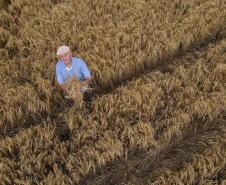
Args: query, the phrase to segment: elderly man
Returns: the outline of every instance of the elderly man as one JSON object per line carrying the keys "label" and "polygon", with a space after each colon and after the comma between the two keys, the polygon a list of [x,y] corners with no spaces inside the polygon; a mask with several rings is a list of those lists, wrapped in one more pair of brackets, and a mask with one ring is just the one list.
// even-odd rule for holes
{"label": "elderly man", "polygon": [[87,103],[91,101],[91,99],[90,95],[86,90],[88,87],[92,82],[91,74],[90,73],[85,63],[80,59],[72,57],[72,53],[69,48],[68,46],[60,46],[57,51],[57,55],[60,59],[56,66],[56,73],[58,82],[60,86],[65,92],[69,93],[69,91],[66,85],[64,84],[71,85],[70,80],[74,78],[78,79],[79,85],[78,83],[76,87],[73,87],[73,95],[75,99],[78,93],[79,95],[79,91],[84,94],[83,95],[84,101]]}

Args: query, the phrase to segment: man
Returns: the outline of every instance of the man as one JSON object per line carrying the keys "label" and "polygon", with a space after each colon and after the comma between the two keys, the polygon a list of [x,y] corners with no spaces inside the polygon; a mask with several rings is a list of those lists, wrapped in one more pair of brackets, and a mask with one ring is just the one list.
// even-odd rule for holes
{"label": "man", "polygon": [[68,88],[66,87],[71,85],[70,81],[74,78],[76,78],[77,79],[79,83],[72,87],[72,94],[73,98],[77,98],[75,97],[82,93],[83,93],[83,98],[86,103],[90,103],[91,99],[90,94],[85,90],[89,88],[88,87],[92,82],[91,74],[90,73],[85,63],[80,59],[72,57],[72,53],[69,48],[68,46],[60,46],[57,51],[57,56],[62,60],[58,62],[56,66],[56,73],[58,82],[60,86],[66,93],[70,93]]}

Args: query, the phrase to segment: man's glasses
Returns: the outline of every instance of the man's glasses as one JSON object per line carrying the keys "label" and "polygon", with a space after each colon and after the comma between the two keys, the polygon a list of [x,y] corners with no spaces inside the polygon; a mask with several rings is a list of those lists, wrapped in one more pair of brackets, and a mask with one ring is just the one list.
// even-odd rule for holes
{"label": "man's glasses", "polygon": [[69,57],[70,53],[70,52],[67,53],[63,55],[60,55],[59,57],[61,60]]}

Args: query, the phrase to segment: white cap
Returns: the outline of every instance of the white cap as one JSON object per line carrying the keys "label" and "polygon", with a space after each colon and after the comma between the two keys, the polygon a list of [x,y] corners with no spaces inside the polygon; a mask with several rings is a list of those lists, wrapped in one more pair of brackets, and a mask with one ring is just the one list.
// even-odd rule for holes
{"label": "white cap", "polygon": [[60,56],[58,55],[62,55],[70,51],[69,47],[67,46],[60,46],[57,51],[57,55]]}

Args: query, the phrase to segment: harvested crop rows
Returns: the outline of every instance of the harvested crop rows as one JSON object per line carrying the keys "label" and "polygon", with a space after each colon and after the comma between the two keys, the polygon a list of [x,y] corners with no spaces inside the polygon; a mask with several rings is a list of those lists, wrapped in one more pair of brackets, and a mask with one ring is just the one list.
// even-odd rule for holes
{"label": "harvested crop rows", "polygon": [[[224,0],[204,0],[148,1],[128,0],[88,1],[14,0],[1,0],[0,57],[1,74],[0,105],[0,184],[192,184],[225,184],[226,150],[225,126],[226,114],[226,53],[225,4]],[[72,48],[73,55],[84,60],[89,68],[94,81],[92,86],[94,95],[91,114],[84,109],[78,110],[77,105],[71,106],[63,97],[55,77],[55,66],[57,62],[56,49],[64,43]]]}

